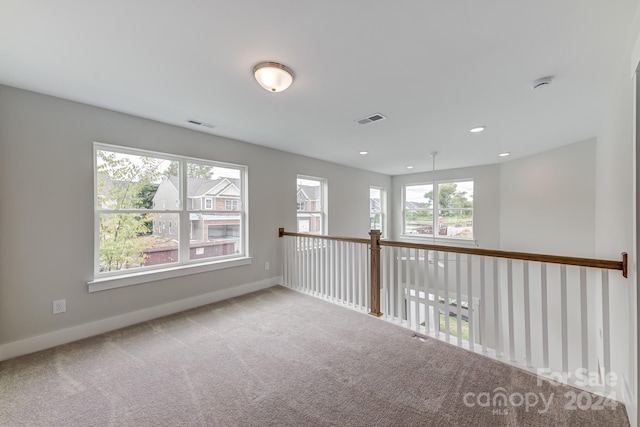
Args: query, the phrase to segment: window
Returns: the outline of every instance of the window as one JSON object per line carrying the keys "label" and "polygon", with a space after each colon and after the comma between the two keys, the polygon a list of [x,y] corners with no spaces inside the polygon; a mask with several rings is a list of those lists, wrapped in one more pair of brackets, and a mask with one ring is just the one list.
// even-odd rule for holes
{"label": "window", "polygon": [[406,185],[403,192],[404,212],[403,234],[433,237],[435,232],[436,237],[447,237],[461,239],[473,239],[473,196],[474,180],[465,180],[463,181],[437,182],[434,196],[433,184],[422,184]]}
{"label": "window", "polygon": [[232,200],[229,199],[225,200],[225,210],[237,211],[239,208],[239,201],[237,200]]}
{"label": "window", "polygon": [[322,234],[326,234],[327,230],[326,200],[327,182],[325,179],[298,175],[297,180],[297,231],[303,233]]}
{"label": "window", "polygon": [[386,191],[382,188],[370,187],[370,230],[380,230],[383,238],[386,234]]}
{"label": "window", "polygon": [[[246,237],[245,212],[237,209],[247,204],[238,202],[245,197],[246,167],[159,153],[95,143],[96,246],[95,261],[95,277],[102,277],[183,265],[246,257]],[[235,198],[235,210],[231,214],[223,204],[219,212],[213,202],[214,197],[230,197]]]}

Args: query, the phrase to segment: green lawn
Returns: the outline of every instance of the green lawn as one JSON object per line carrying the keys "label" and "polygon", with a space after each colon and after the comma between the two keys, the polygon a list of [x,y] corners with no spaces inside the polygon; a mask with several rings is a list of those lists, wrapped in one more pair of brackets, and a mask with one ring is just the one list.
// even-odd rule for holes
{"label": "green lawn", "polygon": [[[450,315],[449,318],[449,331],[451,336],[457,336],[457,317]],[[467,320],[462,320],[461,327],[462,339],[468,341],[469,341],[469,324]],[[439,330],[443,333],[445,332],[445,313],[440,313],[440,326]]]}

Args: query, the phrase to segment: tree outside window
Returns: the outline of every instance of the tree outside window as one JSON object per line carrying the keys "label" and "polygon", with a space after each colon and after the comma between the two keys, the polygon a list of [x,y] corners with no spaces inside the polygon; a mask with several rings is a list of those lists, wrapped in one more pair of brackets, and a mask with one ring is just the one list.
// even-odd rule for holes
{"label": "tree outside window", "polygon": [[[125,272],[132,269],[149,269],[155,266],[164,266],[214,258],[244,256],[244,214],[240,212],[242,208],[244,167],[224,164],[204,160],[196,161],[178,156],[95,143],[96,249],[95,275],[110,275]],[[207,235],[208,225],[216,225],[224,231],[220,234]],[[220,206],[214,205],[214,201],[220,201]],[[182,189],[186,181],[186,194]],[[226,212],[229,206],[234,212]]]}
{"label": "tree outside window", "polygon": [[[432,184],[425,184],[407,185],[404,189],[404,201],[405,205],[404,214],[405,219],[403,233],[433,237],[435,232],[437,237],[449,237],[463,239],[473,239],[473,179],[464,181],[442,182],[436,183],[436,195],[434,193]],[[434,199],[438,201],[434,206]]]}

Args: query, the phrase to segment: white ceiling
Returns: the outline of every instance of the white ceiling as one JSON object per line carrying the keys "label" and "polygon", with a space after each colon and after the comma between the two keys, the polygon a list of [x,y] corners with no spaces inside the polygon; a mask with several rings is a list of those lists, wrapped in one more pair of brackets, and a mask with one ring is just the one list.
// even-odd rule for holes
{"label": "white ceiling", "polygon": [[[637,0],[333,0],[314,1],[294,0],[102,0],[0,0],[0,84],[10,85],[194,129],[185,121],[192,119],[217,125],[214,129],[196,128],[202,131],[364,169],[394,175],[431,169],[430,151],[438,151],[438,169],[496,163],[500,152],[509,151],[514,158],[594,137],[628,47],[629,32],[638,4]],[[273,94],[263,90],[250,74],[256,62],[280,61],[293,69],[297,77],[288,91]],[[554,75],[553,85],[535,91],[529,87],[533,79]],[[362,126],[354,121],[374,113],[383,113],[389,119]],[[484,133],[471,134],[468,130],[479,123],[488,126]]]}

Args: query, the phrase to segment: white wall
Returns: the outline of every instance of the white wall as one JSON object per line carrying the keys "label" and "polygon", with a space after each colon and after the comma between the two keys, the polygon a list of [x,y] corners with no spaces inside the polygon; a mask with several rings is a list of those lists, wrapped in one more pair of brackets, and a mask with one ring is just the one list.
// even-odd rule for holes
{"label": "white wall", "polygon": [[588,140],[501,164],[500,171],[500,248],[504,250],[519,251],[574,256],[593,257],[595,248],[595,140]]}
{"label": "white wall", "polygon": [[628,252],[630,257],[630,279],[625,279],[618,275],[611,275],[610,286],[611,290],[610,303],[612,310],[611,326],[612,336],[612,369],[620,378],[617,391],[624,398],[633,426],[637,423],[637,402],[636,357],[637,305],[636,301],[637,283],[637,267],[634,261],[633,221],[635,217],[634,196],[634,166],[633,162],[634,148],[633,134],[634,124],[634,86],[626,61],[620,64],[620,76],[616,80],[615,91],[610,105],[607,106],[601,129],[597,137],[596,154],[596,256],[600,258],[617,258],[623,250]]}
{"label": "white wall", "polygon": [[[24,340],[113,317],[136,313],[182,300],[197,301],[197,297],[251,283],[268,283],[282,274],[278,227],[296,231],[296,177],[298,173],[327,178],[329,185],[329,233],[366,236],[369,226],[369,185],[390,188],[389,177],[198,132],[5,86],[0,87],[0,345]],[[249,220],[251,265],[92,293],[87,293],[87,283],[93,275],[93,158],[92,145],[95,141],[247,165],[249,173]],[[67,313],[52,316],[52,300],[67,298]],[[265,271],[263,264],[270,261],[271,270]]]}

